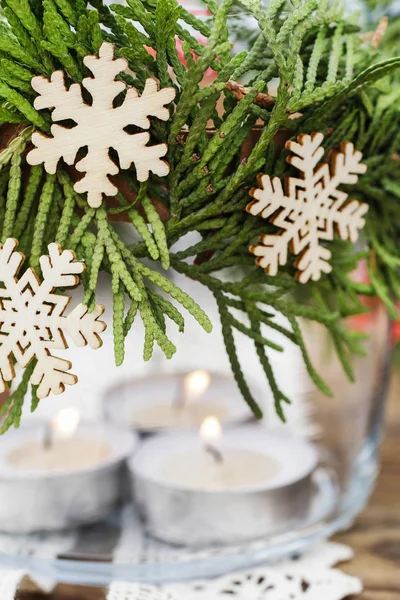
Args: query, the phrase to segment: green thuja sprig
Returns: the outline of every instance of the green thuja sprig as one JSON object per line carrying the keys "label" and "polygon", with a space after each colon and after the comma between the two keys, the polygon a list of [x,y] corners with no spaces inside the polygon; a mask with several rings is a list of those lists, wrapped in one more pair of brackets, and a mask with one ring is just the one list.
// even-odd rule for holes
{"label": "green thuja sprig", "polygon": [[[147,267],[137,260],[133,254],[129,250],[115,232],[111,232],[116,247],[120,250],[121,254],[125,259],[127,263],[131,268],[136,281],[143,292],[144,287],[143,278],[147,278],[151,282],[156,285],[167,294],[169,295],[185,308],[197,321],[202,326],[205,331],[209,332],[213,329],[210,319],[195,301],[186,293],[177,286],[171,281],[159,273]],[[138,301],[140,304],[141,297]]]}
{"label": "green thuja sprig", "polygon": [[0,435],[2,435],[12,427],[19,428],[21,419],[23,406],[30,380],[36,365],[36,361],[34,358],[25,369],[22,376],[22,380],[16,390],[12,392],[7,400],[0,409],[0,415],[6,414],[6,418],[0,427]]}
{"label": "green thuja sprig", "polygon": [[152,234],[149,230],[147,224],[145,220],[134,207],[128,211],[128,216],[134,226],[139,234],[142,238],[146,246],[148,252],[150,256],[153,260],[158,260],[160,255],[158,247],[156,242]]}
{"label": "green thuja sprig", "polygon": [[7,238],[11,236],[15,219],[22,181],[22,171],[21,167],[22,157],[21,157],[24,146],[23,145],[12,155],[11,162],[9,180],[5,210],[4,220],[2,232],[2,241],[4,242]]}
{"label": "green thuja sprig", "polygon": [[[70,231],[75,207],[75,193],[71,186],[69,179],[64,172],[60,172],[58,175],[58,179],[63,191],[63,205],[61,215],[56,233],[55,240],[62,247],[64,247]],[[56,210],[54,214],[57,214]]]}
{"label": "green thuja sprig", "polygon": [[[5,0],[9,8],[15,15],[23,27],[30,35],[34,42],[40,42],[42,36],[42,32],[40,24],[30,7],[28,0]],[[32,46],[28,49],[32,50]]]}
{"label": "green thuja sprig", "polygon": [[239,388],[245,400],[254,414],[258,418],[262,418],[263,414],[258,402],[254,398],[247,383],[241,367],[237,352],[236,346],[233,334],[232,328],[229,322],[229,317],[227,309],[222,299],[222,295],[218,292],[214,293],[218,305],[221,321],[222,333],[226,349],[233,373]]}
{"label": "green thuja sprig", "polygon": [[25,149],[32,134],[32,129],[27,127],[23,131],[23,132],[12,140],[9,144],[0,154],[0,171],[9,163],[15,154],[21,155]]}
{"label": "green thuja sprig", "polygon": [[[95,242],[90,258],[90,263],[87,267],[88,275],[88,280],[85,288],[84,303],[89,304],[96,288],[100,270],[105,254],[105,242],[102,234],[99,234]],[[119,288],[119,280],[113,284],[113,288]]]}
{"label": "green thuja sprig", "polygon": [[183,306],[196,320],[206,332],[212,332],[212,324],[209,318],[196,302],[185,292],[168,279],[155,271],[153,271],[141,263],[137,262],[137,268],[140,274],[148,279],[173,298]]}
{"label": "green thuja sprig", "polygon": [[149,197],[145,195],[142,201],[142,206],[152,230],[153,235],[158,251],[162,267],[166,270],[170,267],[170,261],[168,243],[165,228],[158,213]]}
{"label": "green thuja sprig", "polygon": [[[30,264],[38,268],[40,255],[51,240],[75,251],[88,267],[82,277],[85,304],[93,311],[99,272],[111,274],[115,358],[118,365],[124,359],[124,341],[136,318],[144,322],[144,359],[150,359],[156,342],[168,358],[177,350],[167,335],[170,320],[183,332],[182,306],[209,332],[212,323],[195,301],[157,270],[171,268],[208,287],[216,297],[226,348],[237,383],[255,415],[260,416],[258,399],[252,396],[237,350],[237,335],[249,337],[272,392],[277,413],[283,420],[288,399],[280,389],[269,358],[288,343],[298,345],[312,381],[327,395],[331,392],[311,362],[300,322],[308,319],[321,325],[329,334],[346,374],[353,377],[352,356],[362,351],[362,336],[345,328],[341,319],[366,311],[361,295],[380,297],[395,318],[400,289],[400,192],[399,27],[395,19],[376,51],[361,35],[358,24],[344,12],[342,2],[307,0],[271,0],[265,8],[256,0],[242,1],[260,29],[251,47],[237,54],[230,40],[231,0],[205,2],[212,15],[204,22],[190,14],[174,0],[127,0],[126,5],[106,6],[103,0],[67,0],[0,0],[5,15],[0,28],[0,124],[21,126],[16,136],[5,135],[4,149],[0,153],[0,222],[2,239],[16,237]],[[65,70],[69,84],[89,75],[83,57],[97,52],[104,39],[115,44],[117,56],[126,56],[131,72],[121,78],[142,92],[146,78],[156,78],[162,86],[175,85],[177,94],[169,121],[162,123],[151,117],[151,143],[168,142],[169,177],[161,179],[151,174],[147,184],[137,184],[135,169],[126,170],[116,206],[106,199],[98,210],[87,207],[86,198],[74,192],[74,170],[59,162],[56,176],[46,175],[42,167],[27,167],[25,156],[33,128],[50,134],[51,111],[36,111],[30,81],[35,74],[49,77],[54,70]],[[272,223],[245,214],[249,191],[261,171],[280,178],[293,174],[282,149],[286,140],[316,130],[326,133],[324,145],[327,154],[343,141],[351,141],[362,152],[369,171],[348,190],[353,198],[369,203],[362,253],[342,241],[326,242],[332,253],[332,273],[303,287],[295,282],[293,257],[271,278],[255,265],[247,247],[262,233],[277,233]],[[119,235],[111,220],[126,214],[135,232],[135,243],[128,246]],[[17,423],[30,374],[8,405],[10,424]],[[367,261],[370,282],[359,283],[350,276],[361,259]],[[285,326],[275,319],[278,311],[286,318]],[[181,46],[186,62],[180,60],[177,43]],[[33,409],[39,403],[33,390]],[[210,68],[216,72],[213,80],[209,81]]]}
{"label": "green thuja sprig", "polygon": [[43,252],[46,226],[53,203],[56,178],[56,175],[47,175],[41,193],[36,217],[34,227],[31,251],[30,256],[30,265],[39,272],[40,270],[40,258]]}
{"label": "green thuja sprig", "polygon": [[112,289],[115,294],[119,289],[119,280],[125,285],[127,292],[132,300],[140,302],[142,298],[140,290],[123,259],[118,247],[115,243],[112,229],[107,220],[107,212],[103,209],[98,209],[96,216],[97,224],[99,233],[99,237],[104,245],[105,251],[109,260],[111,272],[113,279],[113,284]]}
{"label": "green thuja sprig", "polygon": [[126,315],[124,322],[123,329],[124,336],[126,337],[131,329],[134,323],[137,314],[138,308],[138,303],[135,301],[131,301],[131,303]]}
{"label": "green thuja sprig", "polygon": [[71,248],[72,250],[76,249],[76,248],[83,238],[87,230],[94,218],[96,213],[95,209],[90,208],[86,210],[84,216],[75,223],[74,224],[74,228],[71,234],[66,243],[66,247]]}
{"label": "green thuja sprig", "polygon": [[117,282],[113,283],[113,287],[116,291],[113,297],[113,324],[114,346],[115,360],[116,366],[120,366],[124,362],[125,352],[124,344],[125,342],[124,325],[125,303],[125,292],[119,279]]}
{"label": "green thuja sprig", "polygon": [[82,2],[76,2],[72,3],[67,0],[55,0],[55,4],[56,4],[60,12],[71,27],[76,27],[77,23],[78,14],[83,12],[84,8],[82,7],[84,6]]}
{"label": "green thuja sprig", "polygon": [[[285,416],[283,404],[290,404],[291,402],[289,398],[282,392],[278,385],[269,359],[265,348],[265,344],[255,339],[254,342],[255,348],[261,365],[265,374],[274,399],[276,413],[280,417],[282,421],[285,421]],[[257,335],[261,337],[261,330],[260,323],[262,322],[253,306],[248,306],[247,309],[250,319],[250,323],[253,330]],[[269,321],[267,325],[272,326],[272,321]],[[292,335],[289,331],[288,337]]]}
{"label": "green thuja sprig", "polygon": [[160,295],[153,292],[151,292],[151,297],[154,304],[158,307],[162,314],[166,316],[176,324],[180,333],[184,333],[185,322],[183,317],[176,307],[169,301]]}

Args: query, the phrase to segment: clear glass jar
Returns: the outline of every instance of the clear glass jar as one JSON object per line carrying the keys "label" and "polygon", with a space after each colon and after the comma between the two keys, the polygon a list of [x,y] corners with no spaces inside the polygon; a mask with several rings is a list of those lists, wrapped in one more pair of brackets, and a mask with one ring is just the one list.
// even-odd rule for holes
{"label": "clear glass jar", "polygon": [[[350,525],[365,505],[373,488],[378,468],[380,435],[389,375],[391,340],[391,326],[386,310],[380,303],[372,301],[371,312],[347,319],[344,325],[367,336],[364,344],[365,356],[353,356],[352,364],[356,381],[350,381],[340,363],[327,330],[320,325],[304,321],[302,327],[307,348],[317,371],[333,391],[333,397],[325,396],[309,378],[299,349],[278,334],[273,341],[284,346],[284,352],[268,352],[279,387],[291,398],[292,404],[285,407],[287,421],[284,425],[276,415],[271,393],[256,356],[252,341],[239,334],[237,347],[242,366],[251,388],[264,410],[263,424],[267,430],[304,439],[318,449],[320,462],[314,478],[315,490],[309,509],[302,520],[262,539],[236,549],[245,564],[261,560],[275,559],[301,549]],[[213,333],[203,337],[191,322],[185,337],[180,339],[176,357],[171,361],[160,360],[157,365],[157,374],[166,370],[170,373],[200,369],[230,373],[229,366],[220,331],[214,301],[208,291],[194,283],[179,277],[177,283],[195,296],[216,324]],[[220,548],[205,574],[214,574],[231,566],[228,557],[233,551]],[[135,392],[135,379],[124,383],[127,402],[132,402]],[[191,562],[193,554],[187,565],[180,564],[181,576],[190,576],[192,568],[200,568]],[[112,389],[105,393],[108,417],[112,414]],[[118,411],[114,412],[113,420],[119,420],[116,414],[127,415],[127,410],[118,405]],[[178,569],[174,574],[179,577]]]}
{"label": "clear glass jar", "polygon": [[[373,488],[378,469],[379,447],[382,430],[382,424],[390,371],[391,327],[387,313],[383,306],[377,303],[372,312],[348,319],[348,326],[369,336],[365,343],[365,356],[355,356],[353,364],[355,381],[351,382],[345,374],[334,350],[332,341],[322,327],[306,326],[305,330],[310,353],[317,369],[334,392],[333,398],[328,398],[314,388],[309,391],[309,401],[316,433],[316,442],[320,448],[322,460],[331,468],[338,486],[337,497],[332,510],[322,521],[319,526],[321,534],[328,536],[337,530],[348,527],[357,515],[364,507]],[[299,535],[307,535],[305,530]]]}
{"label": "clear glass jar", "polygon": [[[0,559],[9,566],[31,570],[34,574],[74,583],[107,585],[112,580],[159,582],[214,576],[295,553],[349,525],[364,506],[373,487],[378,467],[378,454],[388,377],[391,339],[389,320],[383,306],[376,304],[370,314],[348,320],[348,325],[369,335],[365,356],[355,358],[356,383],[349,382],[333,351],[332,344],[324,328],[302,324],[307,345],[316,367],[335,393],[331,399],[315,389],[307,374],[298,348],[288,342],[283,353],[270,353],[278,383],[293,402],[286,410],[287,424],[282,424],[276,415],[271,394],[255,355],[252,341],[242,336],[238,339],[239,353],[249,381],[265,412],[264,425],[267,431],[301,438],[318,450],[319,463],[313,474],[313,487],[312,501],[296,523],[289,522],[277,532],[235,545],[192,548],[180,547],[157,541],[146,533],[133,503],[129,501],[104,522],[70,531],[36,535],[20,536],[0,533]],[[108,403],[108,414],[117,422],[119,413],[127,426],[126,413],[112,410],[113,398],[112,392],[124,383],[128,403],[133,401],[139,388],[134,377],[146,377],[155,382],[155,390],[162,398],[163,388],[157,385],[155,375],[204,369],[230,376],[230,369],[223,343],[214,298],[204,287],[177,276],[177,283],[194,296],[215,322],[214,332],[208,335],[199,331],[198,325],[188,318],[186,336],[176,336],[178,351],[173,361],[167,361],[158,354],[143,373],[141,329],[136,327],[127,341],[125,370],[118,370],[112,363],[112,345],[107,343],[100,369],[98,361],[91,369],[83,369],[80,383],[88,389],[96,384],[93,404]],[[110,301],[108,289],[102,301],[108,306]],[[230,513],[229,518],[233,523],[236,517]]]}

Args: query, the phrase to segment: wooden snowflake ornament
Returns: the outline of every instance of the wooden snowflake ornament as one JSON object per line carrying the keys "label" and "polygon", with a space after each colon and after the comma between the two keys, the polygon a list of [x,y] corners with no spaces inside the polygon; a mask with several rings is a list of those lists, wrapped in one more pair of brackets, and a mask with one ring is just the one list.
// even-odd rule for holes
{"label": "wooden snowflake ornament", "polygon": [[107,176],[119,173],[119,168],[109,155],[111,148],[118,152],[120,169],[129,169],[132,163],[136,166],[137,180],[141,182],[148,179],[150,171],[160,176],[166,176],[169,172],[169,164],[160,159],[167,153],[167,144],[147,145],[151,136],[147,132],[130,134],[124,129],[132,125],[144,129],[150,129],[149,115],[165,121],[169,119],[169,110],[165,107],[175,98],[175,90],[171,88],[158,89],[157,82],[148,78],[141,97],[135,88],[129,88],[121,106],[113,107],[114,99],[127,88],[123,81],[115,81],[116,76],[127,69],[127,60],[114,58],[114,49],[112,44],[106,42],[100,47],[99,56],[86,56],[83,61],[95,77],[83,79],[82,85],[92,95],[92,105],[86,104],[83,99],[81,86],[75,82],[67,90],[64,71],[55,71],[49,80],[41,76],[32,78],[32,86],[39,95],[33,104],[37,110],[53,107],[52,120],[56,122],[71,120],[76,123],[76,127],[68,128],[57,125],[51,125],[52,138],[37,132],[33,134],[32,141],[36,148],[27,154],[27,162],[32,165],[44,164],[46,172],[55,174],[58,163],[62,157],[68,165],[73,165],[81,148],[88,147],[87,155],[76,163],[76,170],[86,174],[73,188],[79,193],[87,193],[88,205],[95,208],[101,206],[103,195],[116,196],[118,189]]}
{"label": "wooden snowflake ornament", "polygon": [[358,180],[358,175],[366,173],[367,166],[361,163],[362,153],[355,150],[352,143],[342,143],[340,152],[332,153],[329,163],[318,164],[325,153],[322,144],[324,137],[320,132],[309,135],[299,135],[297,142],[291,141],[287,142],[286,147],[292,153],[286,160],[300,171],[301,178],[289,177],[286,181],[286,190],[284,194],[280,178],[264,175],[259,176],[260,188],[251,190],[251,195],[256,199],[247,205],[247,211],[253,215],[260,215],[281,229],[280,234],[259,236],[261,244],[250,247],[250,251],[257,256],[256,263],[271,275],[277,275],[278,267],[287,264],[288,251],[299,257],[295,264],[298,270],[297,280],[305,284],[310,280],[317,281],[323,273],[328,273],[333,269],[329,262],[332,253],[319,242],[334,239],[335,231],[340,239],[356,242],[360,231],[365,225],[364,216],[368,210],[368,205],[354,200],[348,200],[348,195],[338,189],[340,184],[355,184]]}
{"label": "wooden snowflake ornament", "polygon": [[86,305],[80,304],[66,316],[64,314],[71,298],[53,292],[56,287],[71,287],[77,285],[85,266],[80,262],[75,261],[74,253],[68,250],[62,251],[57,243],[49,244],[49,255],[40,257],[40,263],[43,276],[41,282],[34,270],[30,267],[18,280],[18,273],[25,257],[16,250],[18,244],[15,239],[7,239],[4,245],[0,245],[0,333],[0,392],[7,390],[7,383],[16,378],[12,356],[22,368],[26,368],[31,360],[36,359],[37,363],[32,374],[31,383],[38,386],[37,396],[42,399],[51,393],[60,394],[65,390],[65,386],[77,384],[77,377],[69,372],[73,365],[68,361],[55,356],[50,352],[69,348],[63,334],[67,333],[77,347],[83,347],[89,344],[91,348],[96,349],[102,345],[100,335],[106,328],[105,323],[99,320],[104,311],[104,307],[98,304],[90,314]]}

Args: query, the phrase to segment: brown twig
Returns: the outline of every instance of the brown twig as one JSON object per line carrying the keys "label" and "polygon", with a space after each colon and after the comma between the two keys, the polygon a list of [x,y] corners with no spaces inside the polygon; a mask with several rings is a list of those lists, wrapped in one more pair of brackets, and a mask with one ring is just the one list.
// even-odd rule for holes
{"label": "brown twig", "polygon": [[379,22],[375,31],[366,33],[361,36],[361,40],[364,42],[370,42],[373,50],[376,51],[378,48],[384,36],[388,26],[389,22],[389,18],[387,16],[383,16]]}
{"label": "brown twig", "polygon": [[[239,101],[243,99],[250,91],[251,93],[251,88],[247,88],[234,81],[230,80],[226,83],[226,89],[232,92]],[[261,107],[270,110],[274,107],[276,102],[275,98],[265,93],[259,93],[255,99],[255,103]]]}
{"label": "brown twig", "polygon": [[7,148],[12,141],[20,134],[23,129],[25,129],[26,125],[18,124],[11,124],[7,123],[0,126],[0,152]]}
{"label": "brown twig", "polygon": [[384,36],[388,26],[389,22],[388,16],[384,16],[379,22],[376,30],[372,38],[371,45],[375,52],[378,48]]}
{"label": "brown twig", "polygon": [[[136,203],[137,194],[131,187],[121,174],[114,176],[110,176],[111,181],[114,183],[127,202],[135,206],[139,213],[145,218],[147,218],[140,204]],[[167,222],[170,217],[169,209],[159,200],[157,198],[151,197],[154,206],[159,214],[162,221]],[[130,222],[126,212],[121,212],[115,214],[109,213],[108,217],[111,222]],[[65,165],[66,170],[74,183],[82,177],[82,174],[78,172],[74,166],[69,166]],[[119,208],[119,203],[115,197],[107,196],[105,197],[107,208]]]}

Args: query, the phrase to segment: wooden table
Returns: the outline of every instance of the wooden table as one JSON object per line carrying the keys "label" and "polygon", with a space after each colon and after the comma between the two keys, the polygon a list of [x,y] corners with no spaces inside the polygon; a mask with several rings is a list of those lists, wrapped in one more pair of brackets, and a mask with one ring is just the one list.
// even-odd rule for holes
{"label": "wooden table", "polygon": [[[354,527],[349,531],[336,537],[337,541],[350,545],[355,550],[355,558],[349,563],[342,566],[343,570],[362,579],[366,590],[357,600],[400,600],[400,374],[396,373],[392,379],[385,440],[382,447],[382,466],[377,488],[368,507],[358,519]],[[56,588],[53,594],[45,596],[38,591],[28,579],[23,582],[19,596],[20,600],[105,600],[105,590],[100,588],[89,588],[61,585]]]}

